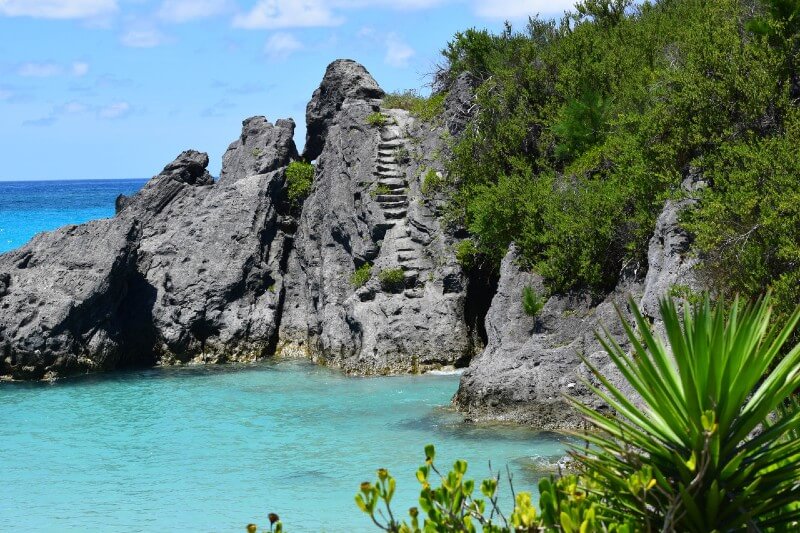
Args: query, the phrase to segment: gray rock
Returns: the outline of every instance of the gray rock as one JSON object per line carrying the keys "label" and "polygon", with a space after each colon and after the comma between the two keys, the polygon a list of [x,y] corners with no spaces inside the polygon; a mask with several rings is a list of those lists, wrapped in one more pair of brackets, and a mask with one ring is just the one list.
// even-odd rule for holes
{"label": "gray rock", "polygon": [[327,68],[320,86],[314,93],[311,100],[307,106],[306,115],[307,128],[304,152],[304,158],[310,161],[315,160],[322,152],[327,136],[329,126],[341,109],[344,102],[349,99],[358,100],[378,99],[383,97],[385,93],[363,66],[349,59],[340,59],[331,63]]}
{"label": "gray rock", "polygon": [[[364,70],[350,62],[337,62],[329,67],[320,89],[315,92],[307,114],[309,136],[306,155],[317,159],[314,189],[304,205],[286,275],[287,293],[280,333],[280,354],[307,356],[354,373],[390,373],[423,370],[462,362],[476,349],[464,319],[467,283],[454,259],[453,239],[444,232],[435,213],[424,200],[420,191],[420,176],[429,163],[425,144],[438,143],[440,131],[420,128],[406,111],[382,109],[388,123],[380,129],[366,124],[367,115],[381,110],[381,101],[374,97],[384,94]],[[354,270],[366,263],[372,264],[373,279],[358,290],[349,282]],[[395,287],[382,286],[378,278],[382,270],[401,269],[405,283]],[[337,86],[356,88],[345,92],[328,89],[333,79]]]}
{"label": "gray rock", "polygon": [[447,126],[448,130],[451,135],[458,135],[464,131],[469,121],[475,114],[477,110],[477,103],[475,99],[475,91],[478,85],[478,81],[468,72],[462,72],[454,81],[451,86],[445,99],[443,117]]}
{"label": "gray rock", "polygon": [[[688,254],[691,238],[678,224],[679,213],[695,202],[690,198],[678,201],[668,200],[658,218],[654,234],[649,244],[647,273],[642,283],[639,273],[625,273],[615,290],[597,303],[587,294],[555,295],[547,301],[537,321],[524,314],[521,301],[522,290],[526,285],[542,291],[542,281],[539,276],[518,269],[516,249],[512,246],[502,264],[499,286],[486,319],[488,342],[484,352],[474,359],[463,375],[454,402],[467,415],[476,419],[510,420],[549,430],[581,428],[584,423],[565,398],[572,397],[598,410],[609,408],[582,383],[581,377],[597,384],[577,354],[583,354],[616,386],[634,400],[636,396],[606,355],[594,333],[605,328],[624,349],[630,348],[614,306],[621,309],[628,320],[632,320],[627,303],[629,297],[638,302],[643,313],[650,317],[657,332],[663,332],[663,325],[658,318],[658,300],[678,284],[695,291],[701,288],[693,273],[697,261]],[[689,192],[701,186],[691,180],[683,186]]]}
{"label": "gray rock", "polygon": [[[208,155],[193,151],[184,152],[133,196],[119,201],[117,216],[42,234],[18,250],[0,256],[0,343],[3,349],[0,376],[15,379],[48,379],[71,373],[192,360],[209,361],[253,359],[272,351],[276,337],[282,293],[281,267],[289,250],[284,227],[293,228],[287,214],[283,169],[297,153],[292,140],[294,122],[281,120],[274,126],[260,117],[245,121],[242,138],[227,152],[223,169],[225,180],[215,184],[207,170]],[[260,147],[265,157],[253,157],[251,152]]]}

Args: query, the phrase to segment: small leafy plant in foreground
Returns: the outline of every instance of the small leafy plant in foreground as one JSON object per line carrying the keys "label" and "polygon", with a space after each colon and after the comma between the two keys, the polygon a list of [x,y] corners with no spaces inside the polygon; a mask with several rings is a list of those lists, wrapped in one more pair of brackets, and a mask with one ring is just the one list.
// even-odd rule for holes
{"label": "small leafy plant in foreground", "polygon": [[397,290],[403,287],[405,283],[405,273],[401,268],[397,267],[397,268],[386,269],[381,271],[378,276],[381,285],[384,290]]}
{"label": "small leafy plant in foreground", "polygon": [[378,112],[374,112],[366,116],[366,123],[371,126],[376,127],[380,127],[384,126],[387,122],[387,118],[382,113]]}

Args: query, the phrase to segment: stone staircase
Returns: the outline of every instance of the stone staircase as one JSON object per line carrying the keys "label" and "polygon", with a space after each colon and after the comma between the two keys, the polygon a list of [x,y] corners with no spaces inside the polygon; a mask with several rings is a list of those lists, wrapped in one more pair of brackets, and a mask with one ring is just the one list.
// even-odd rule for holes
{"label": "stone staircase", "polygon": [[[399,110],[385,110],[383,114],[386,119],[385,125],[381,128],[375,172],[377,186],[382,190],[374,198],[380,206],[385,220],[384,227],[392,232],[397,253],[397,264],[405,273],[406,287],[415,287],[419,279],[419,272],[422,267],[419,263],[421,252],[420,245],[411,239],[407,216],[409,205],[408,183],[406,171],[407,161],[403,161],[403,153],[407,158],[409,140],[406,136],[406,127],[412,119],[407,112]],[[414,292],[406,290],[406,296],[415,296]]]}

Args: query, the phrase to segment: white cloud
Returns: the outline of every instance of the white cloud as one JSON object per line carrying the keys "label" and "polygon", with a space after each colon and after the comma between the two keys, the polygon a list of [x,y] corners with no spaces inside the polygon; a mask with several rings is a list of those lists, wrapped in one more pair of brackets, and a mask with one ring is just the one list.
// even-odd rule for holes
{"label": "white cloud", "polygon": [[264,52],[272,59],[276,60],[285,59],[294,52],[303,48],[303,44],[292,35],[284,32],[279,32],[270,36],[265,45]]}
{"label": "white cloud", "polygon": [[480,16],[495,19],[519,19],[538,14],[547,15],[558,15],[573,8],[577,0],[475,0],[474,5],[475,12]]}
{"label": "white cloud", "polygon": [[131,111],[130,103],[122,101],[124,102],[116,102],[98,109],[97,113],[100,118],[107,119],[116,119],[124,117]]}
{"label": "white cloud", "polygon": [[58,19],[84,19],[102,17],[114,13],[118,8],[116,0],[0,0],[0,15],[11,16],[25,16],[37,18]]}
{"label": "white cloud", "polygon": [[119,40],[124,46],[136,48],[150,48],[158,46],[166,42],[166,38],[161,32],[154,28],[132,28],[123,33]]}
{"label": "white cloud", "polygon": [[246,29],[276,29],[298,27],[314,27],[335,26],[341,24],[344,20],[332,12],[323,0],[259,0],[249,12],[237,15],[233,21],[233,26]]}
{"label": "white cloud", "polygon": [[17,75],[24,77],[35,77],[42,78],[58,76],[63,73],[63,68],[58,64],[50,62],[36,63],[38,62],[28,62],[20,65],[17,69]]}
{"label": "white cloud", "polygon": [[193,20],[211,17],[223,14],[230,11],[233,6],[230,0],[164,0],[159,9],[156,15],[161,19],[170,22],[181,23]]}
{"label": "white cloud", "polygon": [[86,75],[89,71],[89,64],[85,62],[74,62],[72,65],[72,74],[77,77],[81,77]]}
{"label": "white cloud", "polygon": [[64,114],[78,114],[86,112],[89,108],[87,105],[76,101],[72,101],[62,105],[59,111]]}
{"label": "white cloud", "polygon": [[416,52],[394,32],[387,35],[386,42],[387,50],[384,61],[391,66],[402,68],[407,67],[410,59]]}

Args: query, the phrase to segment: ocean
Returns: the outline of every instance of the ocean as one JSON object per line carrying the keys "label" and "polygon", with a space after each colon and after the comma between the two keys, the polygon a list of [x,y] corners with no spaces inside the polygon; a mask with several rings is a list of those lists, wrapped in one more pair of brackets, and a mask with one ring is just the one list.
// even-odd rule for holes
{"label": "ocean", "polygon": [[[376,531],[352,501],[361,481],[374,479],[376,468],[386,467],[398,480],[395,510],[401,514],[416,503],[419,487],[414,471],[424,460],[423,447],[430,442],[437,446],[437,463],[446,469],[457,457],[469,461],[469,474],[480,479],[507,467],[513,473],[515,489],[536,492],[536,480],[565,453],[564,437],[511,426],[467,424],[449,405],[458,385],[458,375],[438,375],[356,378],[304,362],[286,361],[241,365],[147,369],[71,378],[52,383],[0,383],[0,531],[205,532],[242,531],[250,521],[266,526],[268,512],[280,514],[287,532]],[[22,245],[36,233],[63,225],[113,215],[116,195],[135,193],[144,181],[0,182],[0,250],[6,251]],[[512,503],[506,486],[504,502]]]}

